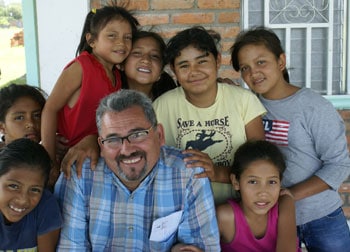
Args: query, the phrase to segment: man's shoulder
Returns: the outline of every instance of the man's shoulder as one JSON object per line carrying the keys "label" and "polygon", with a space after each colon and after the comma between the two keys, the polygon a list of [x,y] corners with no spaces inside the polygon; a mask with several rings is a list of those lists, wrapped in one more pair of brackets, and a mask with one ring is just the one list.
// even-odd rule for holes
{"label": "man's shoulder", "polygon": [[[91,169],[91,162],[90,158],[86,158],[82,165],[82,167],[81,178],[85,181],[81,181],[87,183],[96,179],[95,177],[104,177],[107,172],[108,176],[111,172],[111,170],[110,169],[106,169],[106,163],[103,157],[99,157],[98,161],[94,170]],[[71,171],[72,177],[76,177],[78,181],[80,178],[77,178],[77,168],[75,164],[74,164]]]}

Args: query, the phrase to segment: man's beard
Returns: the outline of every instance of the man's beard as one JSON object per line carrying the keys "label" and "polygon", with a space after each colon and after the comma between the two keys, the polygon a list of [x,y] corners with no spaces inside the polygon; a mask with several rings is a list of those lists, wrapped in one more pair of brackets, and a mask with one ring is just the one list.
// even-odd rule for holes
{"label": "man's beard", "polygon": [[[147,153],[138,151],[139,152],[135,152],[128,156],[120,155],[116,160],[117,164],[118,176],[122,179],[126,181],[131,182],[140,180],[145,176],[147,169],[147,163],[146,154]],[[139,157],[140,155],[145,162],[144,168],[143,166],[139,174],[136,174],[137,169],[134,167],[127,168],[131,171],[131,175],[128,175],[124,173],[122,169],[120,164],[122,159],[134,158],[132,157],[136,156]]]}

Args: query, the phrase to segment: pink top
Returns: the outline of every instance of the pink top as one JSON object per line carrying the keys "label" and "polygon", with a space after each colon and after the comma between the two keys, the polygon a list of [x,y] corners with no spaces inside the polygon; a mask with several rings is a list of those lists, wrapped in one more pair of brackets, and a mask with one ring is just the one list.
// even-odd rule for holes
{"label": "pink top", "polygon": [[71,108],[66,105],[58,112],[58,133],[64,136],[69,141],[67,145],[72,146],[79,142],[83,138],[88,135],[97,134],[97,128],[95,120],[96,110],[101,99],[111,93],[121,89],[121,79],[119,70],[115,69],[115,80],[116,85],[114,87],[111,80],[109,79],[103,66],[95,57],[87,52],[83,52],[76,58],[69,63],[65,68],[69,67],[72,63],[77,62],[81,65],[83,74],[82,77],[82,82],[79,97],[76,104]]}
{"label": "pink top", "polygon": [[221,243],[222,252],[230,251],[245,252],[250,252],[254,251],[261,252],[271,252],[276,251],[277,234],[278,222],[278,204],[272,207],[268,213],[268,221],[265,236],[259,239],[255,238],[246,220],[243,212],[239,204],[232,200],[227,201],[232,207],[234,212],[235,220],[235,235],[233,240],[229,243]]}

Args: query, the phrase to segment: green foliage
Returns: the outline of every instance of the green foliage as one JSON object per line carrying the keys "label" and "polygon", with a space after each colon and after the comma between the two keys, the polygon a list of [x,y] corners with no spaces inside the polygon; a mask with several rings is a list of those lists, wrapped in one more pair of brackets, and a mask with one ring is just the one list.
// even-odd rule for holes
{"label": "green foliage", "polygon": [[19,21],[22,19],[22,8],[20,4],[11,4],[13,5],[4,6],[0,6],[0,27],[8,27],[10,26],[10,22],[14,20]]}
{"label": "green foliage", "polygon": [[5,17],[7,15],[6,12],[6,8],[1,6],[0,7],[0,17]]}
{"label": "green foliage", "polygon": [[0,16],[0,28],[3,27],[9,27],[10,25],[9,21],[7,17]]}
{"label": "green foliage", "polygon": [[7,8],[7,12],[8,16],[9,16],[16,20],[21,20],[22,18],[22,12],[21,5],[12,5]]}

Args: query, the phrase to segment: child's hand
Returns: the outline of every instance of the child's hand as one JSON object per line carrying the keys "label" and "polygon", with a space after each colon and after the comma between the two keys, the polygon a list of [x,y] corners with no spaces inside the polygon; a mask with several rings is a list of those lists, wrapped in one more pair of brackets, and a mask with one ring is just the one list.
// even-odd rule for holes
{"label": "child's hand", "polygon": [[81,176],[83,163],[86,158],[90,158],[90,166],[93,171],[96,166],[99,156],[100,151],[97,140],[97,135],[89,135],[84,137],[81,141],[74,146],[70,148],[64,157],[61,163],[61,169],[64,173],[67,179],[69,179],[71,174],[71,167],[75,162],[77,171],[77,175],[80,179]]}
{"label": "child's hand", "polygon": [[281,188],[279,196],[280,195],[281,196],[285,195],[289,195],[290,197],[294,198],[294,197],[290,190],[286,188]]}
{"label": "child's hand", "polygon": [[191,154],[183,159],[186,164],[186,167],[189,168],[202,167],[205,171],[199,174],[196,174],[196,178],[202,178],[207,177],[211,180],[215,180],[215,172],[214,165],[211,159],[208,154],[205,153],[198,150],[190,149],[188,149],[183,151],[184,154]]}

